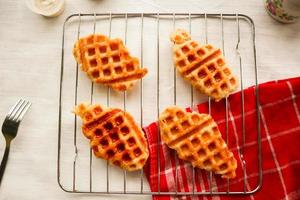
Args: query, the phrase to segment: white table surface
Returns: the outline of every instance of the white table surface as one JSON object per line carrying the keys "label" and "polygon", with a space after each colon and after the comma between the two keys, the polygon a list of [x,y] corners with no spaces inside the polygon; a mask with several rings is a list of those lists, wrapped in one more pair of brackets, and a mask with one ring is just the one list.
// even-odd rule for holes
{"label": "white table surface", "polygon": [[[85,12],[149,12],[206,12],[241,13],[246,14],[253,18],[256,24],[257,64],[259,68],[259,82],[271,80],[298,76],[300,72],[300,24],[283,25],[274,21],[265,13],[262,0],[251,1],[242,1],[234,0],[230,1],[222,0],[215,1],[195,0],[186,0],[182,1],[168,0],[163,1],[153,0],[67,0],[65,12],[57,18],[48,19],[32,13],[25,5],[24,1],[16,0],[0,1],[0,121],[3,121],[8,109],[21,97],[30,100],[33,104],[20,127],[18,136],[12,144],[9,160],[0,190],[0,200],[7,199],[11,200],[20,199],[24,200],[43,199],[117,199],[121,197],[115,196],[77,195],[64,193],[58,186],[56,179],[57,145],[57,118],[59,87],[62,24],[65,18],[72,13]],[[0,136],[0,155],[2,155],[5,145],[4,139]],[[128,196],[127,199],[150,199],[149,195],[145,197]]]}

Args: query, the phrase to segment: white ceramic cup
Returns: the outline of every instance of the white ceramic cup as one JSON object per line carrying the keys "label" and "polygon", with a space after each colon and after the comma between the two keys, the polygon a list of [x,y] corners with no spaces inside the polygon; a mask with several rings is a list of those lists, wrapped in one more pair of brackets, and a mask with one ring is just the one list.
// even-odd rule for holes
{"label": "white ceramic cup", "polygon": [[64,10],[65,5],[65,1],[63,0],[26,0],[26,3],[29,9],[35,13],[38,14],[48,17],[55,17],[61,14]]}
{"label": "white ceramic cup", "polygon": [[300,20],[300,0],[265,0],[265,7],[269,15],[278,21],[285,23],[292,23]]}

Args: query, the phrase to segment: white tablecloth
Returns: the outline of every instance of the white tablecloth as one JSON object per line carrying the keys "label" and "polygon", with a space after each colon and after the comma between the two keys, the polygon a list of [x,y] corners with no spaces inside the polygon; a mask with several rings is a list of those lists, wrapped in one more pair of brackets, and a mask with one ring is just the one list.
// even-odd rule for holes
{"label": "white tablecloth", "polygon": [[[283,25],[274,21],[265,13],[262,0],[251,1],[230,1],[220,0],[216,1],[194,0],[177,1],[169,0],[162,1],[154,0],[67,0],[65,13],[56,18],[45,18],[32,13],[25,5],[24,1],[16,0],[0,1],[0,121],[3,121],[10,107],[21,97],[29,100],[33,103],[32,107],[21,124],[17,138],[13,141],[8,164],[0,190],[0,199],[7,199],[11,200],[20,199],[24,200],[43,199],[119,199],[119,196],[74,195],[63,192],[58,186],[56,178],[57,148],[59,77],[60,73],[61,44],[62,26],[64,19],[70,14],[80,12],[84,13],[99,12],[184,12],[241,13],[246,14],[253,18],[256,25],[257,62],[260,82],[276,79],[298,76],[300,72],[300,24]],[[5,146],[4,139],[0,136],[0,154],[1,156]],[[149,195],[145,197],[128,196],[127,199],[150,199]]]}

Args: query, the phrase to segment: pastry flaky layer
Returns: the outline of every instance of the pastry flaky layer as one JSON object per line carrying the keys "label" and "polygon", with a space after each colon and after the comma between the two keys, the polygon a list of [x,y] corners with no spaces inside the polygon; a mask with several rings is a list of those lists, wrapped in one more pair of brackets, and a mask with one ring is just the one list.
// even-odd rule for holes
{"label": "pastry flaky layer", "polygon": [[221,175],[222,178],[230,179],[236,177],[237,162],[232,152],[228,148],[222,137],[217,125],[210,115],[206,114],[200,114],[195,112],[189,113],[176,106],[165,108],[159,119],[159,123],[162,141],[168,146],[176,151],[180,159],[188,161],[195,167],[216,173]]}
{"label": "pastry flaky layer", "polygon": [[81,65],[81,69],[89,76],[92,81],[98,83],[110,86],[112,89],[119,91],[124,91],[129,89],[133,86],[135,82],[143,77],[147,74],[147,68],[141,68],[138,58],[131,56],[128,50],[124,45],[122,39],[111,39],[104,35],[98,34],[93,34],[86,37],[80,38],[75,44],[73,50],[73,54],[77,62]]}
{"label": "pastry flaky layer", "polygon": [[197,42],[191,39],[190,35],[186,31],[182,29],[178,29],[170,35],[171,40],[174,44],[173,49],[173,58],[175,66],[182,76],[196,88],[201,92],[209,96],[218,101],[226,97],[237,88],[238,84],[237,78],[233,74],[227,64],[224,58],[220,49],[216,48],[209,44],[205,45],[201,45]]}
{"label": "pastry flaky layer", "polygon": [[141,129],[137,125],[132,116],[128,113],[116,108],[106,108],[98,104],[91,105],[82,103],[76,106],[74,112],[77,115],[81,117],[83,123],[82,128],[83,133],[90,141],[90,145],[94,152],[95,156],[108,160],[112,164],[116,165],[126,170],[131,171],[142,169],[148,158],[149,154],[147,141]]}

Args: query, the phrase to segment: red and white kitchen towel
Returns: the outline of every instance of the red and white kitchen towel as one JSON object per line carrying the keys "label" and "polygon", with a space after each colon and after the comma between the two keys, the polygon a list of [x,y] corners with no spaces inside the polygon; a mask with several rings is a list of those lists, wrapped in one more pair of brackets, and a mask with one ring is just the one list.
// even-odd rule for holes
{"label": "red and white kitchen towel", "polygon": [[[264,83],[259,85],[259,95],[260,107],[259,106],[262,151],[262,163],[263,175],[262,188],[257,192],[252,195],[218,196],[153,196],[153,200],[186,199],[269,199],[275,200],[280,199],[300,199],[300,86],[300,78],[295,78]],[[158,130],[157,123],[153,123],[144,128],[149,141],[150,157],[145,168],[145,173],[149,182],[152,191],[158,191],[158,173],[160,178],[160,191],[175,191],[176,182],[175,179],[175,151],[170,149],[162,142],[158,145]],[[251,87],[244,90],[245,102],[245,131],[246,129],[244,152],[244,158],[246,162],[246,186],[247,190],[254,190],[259,181],[258,172],[257,125],[256,120],[257,118],[255,88]],[[243,145],[242,140],[241,91],[231,95],[228,99],[229,110],[228,115],[229,122],[228,125],[228,146],[233,152],[238,163],[237,173],[237,177],[230,181],[230,191],[243,191],[244,183],[242,165],[242,158],[238,150]],[[178,159],[177,178],[177,191],[185,192],[192,191],[193,175],[191,164]],[[217,103],[212,102],[211,113],[218,125],[224,139],[226,140],[225,100]],[[196,169],[194,174],[195,184],[195,191],[205,191],[209,190],[209,174],[203,170]],[[218,176],[213,176],[212,181],[213,191],[227,191],[227,181],[222,179]],[[198,111],[201,113],[208,113],[208,105],[205,103],[197,106]],[[160,170],[158,171],[158,158],[160,163]],[[157,158],[158,148],[161,156]]]}

